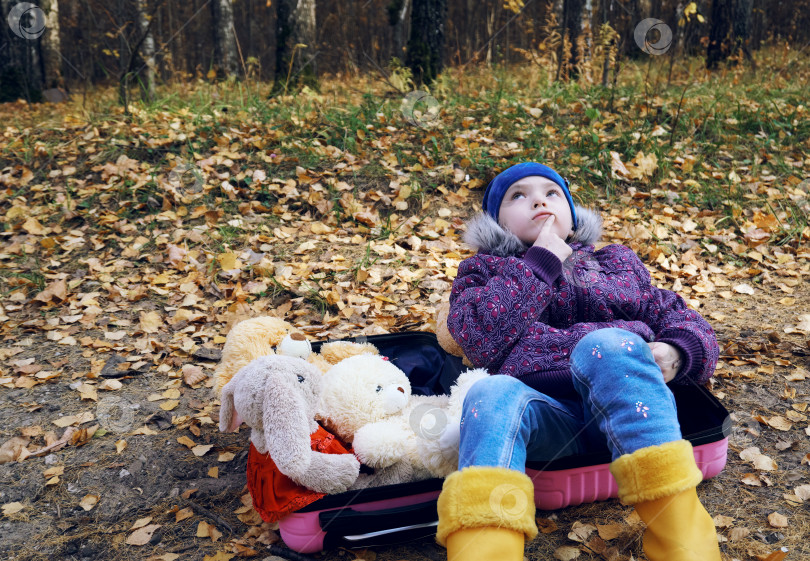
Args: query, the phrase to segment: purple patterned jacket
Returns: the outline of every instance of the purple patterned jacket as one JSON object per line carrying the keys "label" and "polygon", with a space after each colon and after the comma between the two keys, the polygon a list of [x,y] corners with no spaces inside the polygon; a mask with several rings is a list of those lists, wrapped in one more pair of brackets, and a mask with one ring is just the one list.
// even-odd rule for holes
{"label": "purple patterned jacket", "polygon": [[574,393],[568,362],[572,351],[582,337],[599,328],[618,327],[639,334],[646,342],[659,341],[668,343],[684,351],[684,363],[672,383],[705,382],[714,373],[719,351],[714,331],[702,315],[688,308],[679,294],[652,286],[649,272],[634,252],[623,245],[609,245],[595,252],[592,244],[602,235],[601,218],[592,211],[577,206],[579,228],[568,242],[575,252],[563,263],[551,252],[543,248],[526,246],[516,236],[500,227],[490,216],[482,213],[468,222],[465,241],[479,252],[462,262],[452,288],[447,327],[474,366],[487,368],[490,372],[515,376],[542,393],[563,397]]}

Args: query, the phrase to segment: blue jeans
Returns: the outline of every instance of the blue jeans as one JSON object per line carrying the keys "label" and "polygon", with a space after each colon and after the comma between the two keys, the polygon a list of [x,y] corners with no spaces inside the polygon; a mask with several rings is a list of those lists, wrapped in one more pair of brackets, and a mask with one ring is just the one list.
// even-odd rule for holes
{"label": "blue jeans", "polygon": [[640,336],[620,328],[606,328],[587,334],[573,349],[569,364],[579,399],[556,399],[532,389],[514,377],[499,374],[480,380],[471,387],[464,401],[460,431],[459,469],[472,465],[502,467],[523,471],[527,461],[549,461],[569,455],[608,450],[614,459],[642,448],[682,439],[673,395],[665,383],[648,345]]}

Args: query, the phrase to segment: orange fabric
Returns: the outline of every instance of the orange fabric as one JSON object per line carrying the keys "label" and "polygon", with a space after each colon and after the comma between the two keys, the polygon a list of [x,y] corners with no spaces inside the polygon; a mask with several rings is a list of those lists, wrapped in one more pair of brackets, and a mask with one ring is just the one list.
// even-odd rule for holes
{"label": "orange fabric", "polygon": [[[247,485],[252,498],[254,508],[265,522],[273,522],[322,498],[326,494],[316,492],[299,485],[280,472],[274,461],[270,457],[269,453],[261,453],[250,443],[247,467]],[[318,452],[333,454],[351,453],[351,448],[346,448],[338,438],[320,426],[311,436],[311,449]]]}

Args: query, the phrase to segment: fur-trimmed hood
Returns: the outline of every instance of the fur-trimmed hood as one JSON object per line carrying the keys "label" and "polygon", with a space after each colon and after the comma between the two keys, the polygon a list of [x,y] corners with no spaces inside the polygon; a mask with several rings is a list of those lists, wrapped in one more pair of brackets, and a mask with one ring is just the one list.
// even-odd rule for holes
{"label": "fur-trimmed hood", "polygon": [[[489,214],[482,212],[468,221],[464,241],[474,249],[481,252],[501,257],[505,257],[522,255],[530,246],[522,242],[517,236],[500,226]],[[597,212],[577,205],[575,209],[578,223],[578,228],[567,241],[568,244],[592,245],[601,238],[602,230],[602,220]]]}

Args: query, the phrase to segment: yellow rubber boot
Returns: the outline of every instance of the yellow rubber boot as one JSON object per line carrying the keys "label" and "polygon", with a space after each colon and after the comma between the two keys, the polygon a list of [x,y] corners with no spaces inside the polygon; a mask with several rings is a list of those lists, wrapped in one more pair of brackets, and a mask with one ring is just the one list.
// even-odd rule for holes
{"label": "yellow rubber boot", "polygon": [[535,522],[534,488],[530,479],[525,473],[504,468],[471,466],[451,474],[445,481],[438,502],[439,524],[437,530],[437,541],[448,548],[448,561],[523,561],[525,539],[533,540],[538,531]]}
{"label": "yellow rubber boot", "polygon": [[719,548],[713,520],[697,498],[696,487],[702,479],[702,475],[695,462],[691,444],[686,439],[661,445],[644,448],[622,456],[611,464],[610,469],[618,483],[619,497],[625,504],[632,504],[647,527],[643,537],[643,549],[650,561],[721,561]]}
{"label": "yellow rubber boot", "polygon": [[447,537],[446,544],[448,561],[493,561],[497,560],[512,561],[522,561],[524,557],[524,533],[513,530],[493,527],[462,529],[454,532]]}

